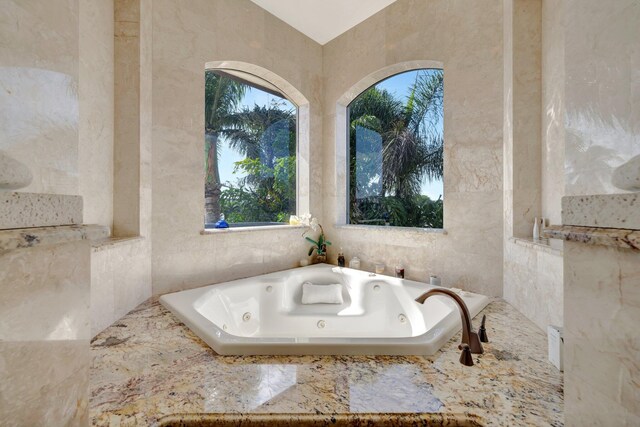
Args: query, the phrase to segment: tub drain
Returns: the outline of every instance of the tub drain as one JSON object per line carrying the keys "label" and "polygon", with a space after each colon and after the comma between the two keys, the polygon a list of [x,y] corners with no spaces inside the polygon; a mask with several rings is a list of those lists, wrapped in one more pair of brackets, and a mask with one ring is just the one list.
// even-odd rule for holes
{"label": "tub drain", "polygon": [[226,331],[228,327],[227,326],[226,324],[223,324],[223,330]]}
{"label": "tub drain", "polygon": [[403,314],[399,314],[398,317],[398,321],[399,319],[400,323],[404,323],[403,324],[407,322],[407,317]]}
{"label": "tub drain", "polygon": [[243,321],[248,322],[251,318],[251,313],[249,312],[245,312],[247,313],[244,313],[242,317]]}
{"label": "tub drain", "polygon": [[325,321],[323,320],[319,320],[317,323],[317,327],[321,329],[323,329],[326,325]]}
{"label": "tub drain", "polygon": [[273,288],[274,287],[270,285],[266,287],[266,291],[268,292],[272,292]]}
{"label": "tub drain", "polygon": [[374,285],[373,290],[377,292],[378,291],[380,290],[380,285]]}

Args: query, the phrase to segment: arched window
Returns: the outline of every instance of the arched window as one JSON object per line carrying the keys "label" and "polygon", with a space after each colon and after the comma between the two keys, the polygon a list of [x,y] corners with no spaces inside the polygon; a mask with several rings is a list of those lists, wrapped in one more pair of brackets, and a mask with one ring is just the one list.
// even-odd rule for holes
{"label": "arched window", "polygon": [[443,228],[443,151],[444,143],[443,120],[443,69],[420,69],[400,73],[380,81],[363,92],[348,105],[348,224],[385,225],[404,227]]}
{"label": "arched window", "polygon": [[222,215],[231,227],[281,224],[288,221],[290,215],[296,214],[296,168],[298,107],[283,94],[278,87],[263,79],[247,72],[229,69],[206,69],[205,74],[205,228],[212,228]]}

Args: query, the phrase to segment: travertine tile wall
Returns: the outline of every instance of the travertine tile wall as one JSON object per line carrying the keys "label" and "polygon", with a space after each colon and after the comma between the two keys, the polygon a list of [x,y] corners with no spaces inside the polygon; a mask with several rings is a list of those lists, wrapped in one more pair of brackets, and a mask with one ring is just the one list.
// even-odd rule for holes
{"label": "travertine tile wall", "polygon": [[[107,96],[113,97],[116,108],[112,132],[115,128],[115,141],[112,147],[112,160],[115,165],[114,199],[113,232],[115,239],[93,245],[91,253],[91,281],[92,285],[91,302],[92,337],[128,312],[151,295],[151,212],[150,187],[151,149],[149,116],[150,112],[150,72],[149,57],[151,2],[146,0],[116,0],[110,2],[112,6],[111,13],[100,15],[101,23],[111,22],[111,32],[105,32],[104,39],[110,39],[115,46],[111,60],[111,70],[115,84]],[[120,236],[138,236],[133,238],[124,239]],[[140,13],[145,11],[143,20]]]}
{"label": "travertine tile wall", "polygon": [[151,296],[151,283],[150,279],[151,265],[147,239],[140,238],[107,241],[101,244],[94,244],[91,250],[91,335],[93,337]]}
{"label": "travertine tile wall", "polygon": [[114,99],[116,112],[114,122],[115,144],[113,153],[114,171],[114,198],[113,202],[114,216],[113,233],[117,236],[135,236],[140,235],[140,104],[140,0],[114,0],[114,51],[115,55],[114,72]]}
{"label": "travertine tile wall", "polygon": [[[569,0],[564,2],[567,12],[565,27],[565,124],[566,128],[565,183],[567,196],[623,192],[611,186],[611,175],[613,168],[640,153],[640,48],[640,3],[633,0],[616,0],[605,2],[594,0]],[[565,290],[564,301],[565,323],[565,418],[567,426],[596,425],[640,425],[640,375],[638,331],[640,320],[640,255],[632,250],[590,246],[565,241]]]}
{"label": "travertine tile wall", "polygon": [[[89,345],[89,300],[90,282],[89,242],[83,241],[13,251],[0,255],[0,377],[0,425],[88,425],[88,374],[90,362]],[[78,175],[79,139],[79,82],[80,68],[79,21],[79,0],[6,0],[1,3],[0,38],[0,87],[0,148],[29,166],[34,178],[32,184],[20,191],[76,195],[80,192]]]}
{"label": "travertine tile wall", "polygon": [[0,348],[0,425],[58,425],[83,426],[88,424],[88,391],[90,356],[89,342],[90,336],[89,317],[90,267],[89,242],[85,240],[51,246],[20,249],[0,255]]}
{"label": "travertine tile wall", "polygon": [[0,24],[0,56],[1,60],[0,85],[4,88],[0,92],[0,149],[29,167],[33,175],[33,182],[21,191],[40,193],[78,194],[78,110],[79,45],[78,36],[78,0],[53,0],[44,2],[37,0],[3,0],[2,5],[2,20]]}
{"label": "travertine tile wall", "polygon": [[565,84],[564,63],[564,2],[560,0],[542,0],[542,136],[541,216],[548,219],[550,224],[561,224],[561,199],[565,195],[564,188],[564,88]]}
{"label": "travertine tile wall", "polygon": [[640,130],[640,50],[637,45],[640,38],[640,3],[635,0],[614,0],[605,2],[597,0],[566,0],[565,6],[567,14],[564,44],[566,81],[565,90],[566,127],[565,182],[567,195],[586,195],[624,192],[612,186],[611,179],[613,168],[640,154],[640,145],[638,141]]}
{"label": "travertine tile wall", "polygon": [[309,210],[317,216],[322,209],[320,200],[322,151],[321,107],[322,101],[322,55],[320,46],[248,0],[193,0],[186,2],[153,0],[152,106],[153,170],[152,200],[153,206],[153,291],[157,294],[293,267],[306,252],[307,247],[299,229],[270,230],[202,235],[204,215],[204,109],[204,72],[206,63],[216,61],[240,61],[256,65],[271,71],[296,87],[309,102],[310,178],[313,190]]}
{"label": "travertine tile wall", "polygon": [[504,71],[504,101],[505,105],[504,136],[504,227],[505,237],[531,237],[534,218],[540,215],[541,171],[541,48],[541,14],[542,0],[506,0],[504,4],[504,46],[505,52]]}
{"label": "travertine tile wall", "polygon": [[546,333],[548,325],[563,326],[563,254],[560,250],[526,241],[522,239],[509,239],[505,244],[504,283],[504,298]]}
{"label": "travertine tile wall", "polygon": [[611,426],[640,425],[640,359],[638,354],[640,343],[638,328],[640,321],[640,252],[632,250],[565,242],[565,359],[565,422],[568,427],[591,425]]}
{"label": "travertine tile wall", "polygon": [[114,134],[114,9],[113,0],[79,0],[79,84],[78,88],[79,104],[79,119],[78,171],[79,193],[83,198],[84,206],[84,223],[105,225],[112,228],[113,216],[113,187],[114,175],[113,166]]}
{"label": "travertine tile wall", "polygon": [[[342,246],[348,259],[356,254],[363,259],[365,268],[372,268],[373,261],[383,261],[390,265],[397,260],[405,264],[407,277],[424,281],[431,274],[441,275],[445,286],[456,286],[490,295],[502,295],[502,239],[503,95],[502,2],[490,2],[401,0],[395,3],[323,46],[324,79],[323,156],[323,177],[324,223],[330,239],[334,242],[330,255],[335,258],[336,250]],[[336,102],[349,90],[372,73],[397,63],[416,60],[440,61],[443,65],[445,78],[444,133],[445,139],[444,224],[447,234],[393,229],[373,229],[362,227],[334,227],[344,215],[337,207],[344,204],[342,184],[344,171],[336,171],[336,137],[336,121],[343,118],[336,115]]]}
{"label": "travertine tile wall", "polygon": [[545,331],[549,324],[562,326],[563,268],[561,242],[554,249],[525,241],[532,239],[533,217],[547,217],[556,222],[560,220],[560,196],[563,191],[563,168],[562,113],[563,63],[562,48],[557,46],[555,38],[561,33],[561,0],[510,0],[505,2],[505,187],[504,210],[505,214],[504,269],[504,298]]}

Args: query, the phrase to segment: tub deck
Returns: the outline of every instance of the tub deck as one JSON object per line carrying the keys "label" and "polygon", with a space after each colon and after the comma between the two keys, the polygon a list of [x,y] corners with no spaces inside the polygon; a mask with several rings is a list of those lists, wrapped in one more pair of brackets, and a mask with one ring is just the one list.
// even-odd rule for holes
{"label": "tub deck", "polygon": [[[432,355],[461,328],[459,308],[450,297],[435,296],[420,304],[414,302],[416,298],[433,287],[424,283],[325,264],[317,264],[163,295],[159,301],[219,354],[228,355]],[[307,281],[319,284],[339,283],[342,287],[343,304],[302,304],[302,283]],[[486,296],[462,291],[460,295],[472,316],[480,312],[490,301]]]}
{"label": "tub deck", "polygon": [[490,343],[485,345],[485,355],[474,355],[475,367],[465,367],[459,363],[459,333],[432,356],[219,356],[156,300],[149,300],[97,336],[92,344],[93,363],[90,383],[90,414],[94,425],[155,425],[162,416],[179,413],[242,413],[246,416],[269,413],[324,414],[389,413],[411,412],[440,414],[443,420],[464,413],[479,416],[484,425],[524,426],[563,425],[562,374],[547,362],[546,337],[543,332],[504,301],[494,301],[475,318],[474,325],[477,329],[481,315],[487,314],[487,327]]}

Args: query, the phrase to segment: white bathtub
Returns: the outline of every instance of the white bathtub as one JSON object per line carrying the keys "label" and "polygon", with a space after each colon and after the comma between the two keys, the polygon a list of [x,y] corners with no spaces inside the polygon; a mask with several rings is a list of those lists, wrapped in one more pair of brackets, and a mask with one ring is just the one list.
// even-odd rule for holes
{"label": "white bathtub", "polygon": [[[422,305],[413,300],[433,287],[423,283],[324,264],[318,264],[165,295],[159,301],[219,354],[226,355],[352,355],[356,354],[379,355],[429,355],[434,353],[461,328],[460,314],[456,305],[449,297],[433,296]],[[339,283],[343,285],[343,305],[323,304],[301,305],[302,283],[306,281],[321,284]],[[461,296],[467,305],[472,316],[476,316],[489,302],[488,297],[462,291]]]}

